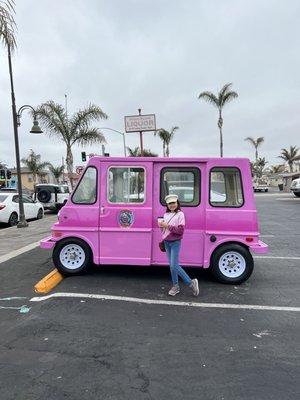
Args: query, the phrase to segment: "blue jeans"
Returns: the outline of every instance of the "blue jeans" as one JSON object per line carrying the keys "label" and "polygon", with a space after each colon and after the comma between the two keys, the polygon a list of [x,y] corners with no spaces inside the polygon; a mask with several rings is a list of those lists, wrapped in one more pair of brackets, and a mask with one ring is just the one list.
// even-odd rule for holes
{"label": "blue jeans", "polygon": [[164,242],[170,266],[170,269],[173,285],[177,285],[178,283],[178,276],[180,276],[187,285],[190,285],[192,280],[179,264],[179,255],[181,244],[181,240],[169,241],[164,240]]}

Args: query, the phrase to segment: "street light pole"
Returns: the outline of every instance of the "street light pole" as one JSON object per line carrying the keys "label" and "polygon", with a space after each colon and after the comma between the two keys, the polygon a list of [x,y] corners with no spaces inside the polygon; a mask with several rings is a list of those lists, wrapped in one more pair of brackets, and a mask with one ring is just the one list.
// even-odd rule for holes
{"label": "street light pole", "polygon": [[105,127],[101,127],[98,129],[104,129],[116,132],[122,135],[123,137],[123,141],[124,153],[125,158],[126,156],[126,148],[125,137],[125,133],[111,128]]}
{"label": "street light pole", "polygon": [[24,207],[22,196],[21,168],[20,163],[19,143],[18,136],[17,114],[16,109],[14,89],[12,68],[11,57],[10,44],[8,44],[8,59],[10,76],[11,92],[12,104],[13,122],[14,134],[15,150],[16,158],[17,176],[18,182],[19,204],[19,221],[17,227],[19,228],[23,227],[27,227],[28,225],[27,221],[25,220]]}
{"label": "street light pole", "polygon": [[12,108],[13,120],[14,135],[15,149],[16,159],[17,175],[18,183],[19,205],[19,221],[17,225],[18,228],[28,227],[28,224],[25,218],[23,199],[22,192],[21,170],[20,159],[19,143],[18,134],[18,126],[20,126],[20,120],[23,110],[28,108],[32,110],[34,117],[33,126],[30,132],[33,133],[43,133],[39,126],[36,117],[35,109],[31,106],[27,105],[22,106],[17,113],[16,108],[12,69],[11,54],[10,44],[8,44],[8,59],[10,79],[11,89]]}

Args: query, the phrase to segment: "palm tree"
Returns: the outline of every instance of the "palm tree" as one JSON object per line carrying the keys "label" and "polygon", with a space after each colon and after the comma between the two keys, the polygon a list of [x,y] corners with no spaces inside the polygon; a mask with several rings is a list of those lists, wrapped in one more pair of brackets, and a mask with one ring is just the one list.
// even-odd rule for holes
{"label": "palm tree", "polygon": [[279,173],[284,171],[284,165],[280,164],[278,165],[272,165],[269,169],[270,173],[275,174]]}
{"label": "palm tree", "polygon": [[[129,157],[139,157],[141,156],[141,152],[140,147],[136,147],[133,149],[132,149],[129,147],[127,147],[128,153],[129,153]],[[158,155],[154,153],[147,149],[143,149],[143,156],[146,157],[157,157]]]}
{"label": "palm tree", "polygon": [[261,157],[263,158],[258,158],[255,163],[255,168],[257,177],[260,178],[261,178],[264,172],[265,172],[265,168],[268,162],[269,161],[266,161],[265,157]]}
{"label": "palm tree", "polygon": [[45,168],[49,166],[49,162],[41,162],[41,155],[35,153],[31,148],[29,156],[26,158],[22,158],[21,161],[29,170],[32,173],[34,186],[36,185],[37,181],[37,177],[42,177],[45,173]]}
{"label": "palm tree", "polygon": [[105,137],[99,129],[95,127],[91,127],[91,122],[103,119],[107,119],[108,117],[98,106],[91,104],[85,108],[78,111],[69,119],[65,110],[62,105],[58,104],[53,101],[48,101],[37,108],[36,113],[49,136],[55,137],[66,144],[66,162],[69,179],[73,189],[73,157],[72,148],[74,144],[84,146],[99,143],[106,143]]}
{"label": "palm tree", "polygon": [[155,131],[154,135],[158,134],[163,143],[163,156],[169,157],[169,147],[171,140],[174,138],[175,132],[180,128],[176,126],[174,127],[172,127],[170,131],[168,131],[162,128],[156,131]]}
{"label": "palm tree", "polygon": [[56,180],[57,183],[59,183],[59,178],[63,175],[64,171],[64,165],[55,167],[50,162],[48,166],[50,172],[51,172]]}
{"label": "palm tree", "polygon": [[299,148],[296,146],[290,146],[290,148],[289,150],[284,148],[282,149],[281,150],[281,155],[278,157],[280,158],[284,160],[284,161],[288,163],[290,170],[290,172],[293,172],[293,168],[294,162],[298,159],[299,155],[298,154]]}
{"label": "palm tree", "polygon": [[198,99],[202,99],[211,104],[218,109],[219,113],[218,123],[218,127],[220,132],[220,156],[223,157],[223,136],[222,132],[223,122],[222,111],[224,106],[228,103],[239,96],[235,91],[230,91],[232,83],[226,83],[222,88],[217,95],[216,95],[209,91],[205,91],[199,94]]}
{"label": "palm tree", "polygon": [[245,141],[247,141],[253,145],[255,149],[255,159],[257,162],[258,156],[258,148],[264,141],[264,137],[259,137],[256,139],[255,139],[251,137],[247,137],[246,139],[245,137]]}

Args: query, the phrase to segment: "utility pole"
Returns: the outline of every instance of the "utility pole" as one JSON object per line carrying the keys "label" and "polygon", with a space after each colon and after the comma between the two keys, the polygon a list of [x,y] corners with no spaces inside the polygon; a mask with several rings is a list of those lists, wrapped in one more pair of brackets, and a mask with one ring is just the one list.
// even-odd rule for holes
{"label": "utility pole", "polygon": [[[141,152],[141,156],[142,158],[144,154],[143,145],[143,140],[142,131],[140,131],[140,146]],[[139,115],[141,115],[141,108],[138,109]]]}

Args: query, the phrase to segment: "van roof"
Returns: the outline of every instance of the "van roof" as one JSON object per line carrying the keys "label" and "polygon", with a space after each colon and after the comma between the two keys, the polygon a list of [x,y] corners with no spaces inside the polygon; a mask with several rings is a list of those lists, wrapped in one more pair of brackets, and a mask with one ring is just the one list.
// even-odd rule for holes
{"label": "van roof", "polygon": [[222,157],[224,158],[218,157],[124,157],[98,156],[94,156],[89,159],[94,160],[96,159],[102,161],[111,161],[115,162],[126,161],[141,163],[139,162],[199,162],[204,162],[213,161],[214,163],[219,162],[225,163],[227,164],[231,162],[242,161],[246,161],[250,162],[249,158],[235,157]]}

